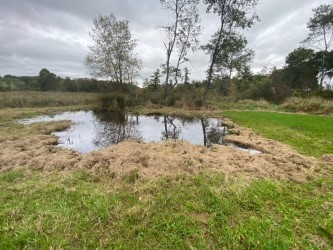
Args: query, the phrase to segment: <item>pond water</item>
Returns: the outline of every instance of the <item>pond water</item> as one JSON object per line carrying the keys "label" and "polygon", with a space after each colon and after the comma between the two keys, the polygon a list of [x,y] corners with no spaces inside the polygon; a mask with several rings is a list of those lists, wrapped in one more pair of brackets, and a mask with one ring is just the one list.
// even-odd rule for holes
{"label": "pond water", "polygon": [[209,147],[213,144],[229,145],[237,148],[241,150],[246,150],[252,154],[261,153],[257,150],[245,149],[232,144],[225,143],[223,138],[228,132],[228,128],[223,125],[222,119],[210,118],[194,118],[154,115],[156,116],[137,115],[126,113],[111,112],[105,113],[98,113],[90,111],[79,111],[77,112],[65,112],[60,114],[44,116],[40,116],[35,118],[20,120],[20,124],[30,124],[40,122],[58,121],[67,120],[72,121],[73,125],[68,129],[64,131],[54,133],[59,139],[59,146],[75,150],[83,153],[87,153],[92,151],[101,149],[128,139],[140,140],[146,142],[168,140],[187,141],[193,144],[203,145]]}

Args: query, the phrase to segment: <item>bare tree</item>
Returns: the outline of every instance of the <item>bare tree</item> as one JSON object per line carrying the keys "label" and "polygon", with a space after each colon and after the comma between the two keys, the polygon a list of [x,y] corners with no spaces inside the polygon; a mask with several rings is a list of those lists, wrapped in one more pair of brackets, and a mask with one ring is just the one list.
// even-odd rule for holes
{"label": "bare tree", "polygon": [[218,15],[220,19],[219,28],[215,34],[213,38],[214,43],[210,51],[210,64],[209,68],[207,72],[207,83],[206,87],[205,96],[207,96],[212,80],[215,66],[217,62],[219,54],[225,49],[226,42],[231,35],[237,33],[237,30],[244,29],[252,27],[255,22],[260,18],[254,13],[254,8],[257,4],[258,0],[204,0],[207,5],[207,12],[212,12]]}
{"label": "bare tree", "polygon": [[100,15],[93,19],[94,29],[89,33],[95,44],[89,47],[89,52],[86,58],[86,65],[91,69],[91,74],[95,77],[106,77],[119,84],[126,82],[133,83],[133,78],[138,75],[141,68],[141,61],[136,56],[134,50],[137,44],[137,40],[133,39],[129,27],[129,22],[126,20],[117,20],[114,15],[110,14],[111,15]]}
{"label": "bare tree", "polygon": [[[187,57],[190,50],[195,51],[198,47],[198,40],[197,38],[201,31],[199,14],[197,6],[200,0],[160,0],[160,1],[164,8],[171,12],[173,18],[171,23],[161,28],[166,31],[168,41],[164,43],[166,51],[165,73],[166,77],[165,82],[165,89],[167,90],[169,86],[172,88],[176,86],[180,77],[180,65],[190,60]],[[172,68],[170,62],[175,48],[177,48],[176,64]],[[170,84],[170,77],[173,72],[174,82]]]}
{"label": "bare tree", "polygon": [[310,32],[308,36],[302,43],[310,47],[313,47],[322,51],[323,51],[321,61],[320,85],[322,88],[325,75],[325,64],[326,58],[329,48],[331,48],[333,43],[333,5],[323,4],[313,10],[314,14],[307,24],[307,26]]}

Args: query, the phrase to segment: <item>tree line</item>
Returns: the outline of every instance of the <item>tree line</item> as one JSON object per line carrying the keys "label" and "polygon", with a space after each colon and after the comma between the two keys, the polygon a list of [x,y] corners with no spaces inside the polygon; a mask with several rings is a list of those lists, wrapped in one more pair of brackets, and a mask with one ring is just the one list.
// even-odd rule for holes
{"label": "tree line", "polygon": [[[255,11],[258,0],[204,0],[207,15],[215,15],[218,21],[218,28],[207,44],[201,44],[198,38],[202,29],[198,7],[200,0],[160,0],[161,5],[169,14],[169,22],[158,27],[166,36],[164,43],[165,53],[165,61],[160,64],[148,79],[144,80],[142,92],[152,102],[174,103],[179,100],[179,95],[187,95],[196,103],[202,103],[206,101],[209,93],[214,95],[231,96],[237,99],[247,98],[256,99],[264,98],[270,101],[279,102],[296,93],[324,93],[329,97],[333,97],[330,83],[333,76],[333,53],[332,49],[333,37],[333,6],[329,4],[322,4],[313,10],[313,15],[307,23],[309,33],[306,39],[300,43],[300,47],[289,53],[282,68],[272,68],[267,72],[252,73],[250,65],[256,53],[248,46],[248,42],[242,31],[249,29],[260,20]],[[53,90],[70,91],[99,91],[123,89],[135,88],[135,80],[140,74],[142,63],[135,51],[138,42],[131,33],[128,20],[119,20],[112,14],[107,15],[99,15],[93,19],[94,28],[89,32],[94,43],[90,46],[85,62],[93,78],[72,80],[68,78],[63,79],[45,69],[41,70],[38,77],[17,77],[5,76],[0,79],[0,90],[8,85],[9,79],[21,88],[25,82],[25,87],[43,91]],[[191,81],[191,73],[188,66],[191,62],[190,53],[203,50],[210,59],[207,66],[206,79],[202,81]]]}
{"label": "tree line", "polygon": [[[333,40],[333,7],[329,4],[323,4],[313,10],[313,15],[307,24],[309,31],[308,37],[301,42],[301,46],[293,51],[286,57],[284,68],[274,68],[269,72],[253,74],[249,66],[255,55],[254,51],[247,46],[247,39],[241,34],[243,30],[251,28],[259,19],[255,11],[258,0],[203,0],[207,7],[206,12],[217,16],[219,21],[218,29],[213,35],[208,44],[201,45],[198,38],[201,31],[200,16],[198,9],[199,0],[160,0],[162,7],[169,12],[169,22],[159,28],[167,35],[164,43],[166,59],[152,74],[151,78],[145,79],[143,86],[152,92],[161,91],[161,98],[165,98],[171,95],[180,83],[186,85],[185,89],[190,90],[190,84],[188,64],[192,62],[188,52],[195,52],[200,49],[206,52],[210,59],[207,69],[206,79],[199,84],[203,89],[203,99],[206,99],[209,92],[225,95],[233,95],[239,98],[263,98],[278,102],[296,92],[325,91],[324,82],[330,83],[332,77],[333,61],[331,48]],[[86,62],[93,75],[107,77],[121,84],[118,80],[117,71],[123,71],[127,68],[132,68],[130,80],[134,78],[141,68],[141,61],[133,59],[137,56],[133,53],[137,41],[131,37],[127,21],[119,21],[112,15],[100,16],[94,19],[94,28],[90,34],[95,43],[90,49]],[[116,27],[123,24],[127,24],[120,30]],[[329,88],[329,83],[325,88]],[[120,35],[121,30],[124,34]]]}
{"label": "tree line", "polygon": [[84,78],[72,79],[68,77],[63,78],[51,72],[48,69],[44,68],[40,70],[40,71],[38,76],[20,76],[8,75],[0,76],[0,91],[53,91],[76,92],[94,92],[113,91],[117,91],[121,90],[125,91],[132,87],[130,84],[122,84],[120,87],[117,83],[107,80],[98,80],[94,78]]}

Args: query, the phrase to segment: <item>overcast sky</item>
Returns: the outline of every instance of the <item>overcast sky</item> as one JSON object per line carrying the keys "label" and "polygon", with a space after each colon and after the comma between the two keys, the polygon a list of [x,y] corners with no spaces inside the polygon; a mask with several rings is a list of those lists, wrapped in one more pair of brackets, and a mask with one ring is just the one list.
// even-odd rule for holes
{"label": "overcast sky", "polygon": [[[129,20],[131,29],[136,39],[138,39],[137,53],[143,64],[140,80],[150,76],[165,60],[165,53],[163,44],[164,36],[156,27],[165,24],[168,20],[168,16],[162,9],[158,0],[24,0],[0,0],[0,75],[10,74],[15,75],[38,75],[40,69],[45,68],[58,75],[64,77],[68,76],[72,78],[89,77],[88,71],[84,63],[84,58],[88,51],[88,45],[92,43],[88,33],[92,26],[92,19],[99,14],[108,14],[113,13],[117,18]],[[268,65],[282,66],[287,54],[299,46],[300,41],[306,38],[308,31],[306,27],[306,23],[312,15],[312,9],[323,3],[331,3],[326,0],[260,0],[256,10],[261,21],[245,34],[249,42],[248,46],[255,51],[256,55],[251,67],[255,72]],[[205,78],[205,72],[208,66],[209,57],[202,52],[198,52],[189,56],[194,62],[188,66],[192,79],[201,80]],[[206,14],[203,5],[201,15],[203,30],[200,40],[205,44],[218,27],[218,18],[211,14]]]}

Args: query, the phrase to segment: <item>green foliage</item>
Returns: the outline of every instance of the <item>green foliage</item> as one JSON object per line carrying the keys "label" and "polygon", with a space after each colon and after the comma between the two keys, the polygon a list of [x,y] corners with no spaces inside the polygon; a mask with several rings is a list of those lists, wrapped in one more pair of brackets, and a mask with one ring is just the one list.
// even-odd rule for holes
{"label": "green foliage", "polygon": [[156,90],[160,87],[159,83],[160,85],[160,80],[161,74],[159,69],[158,68],[155,72],[154,70],[153,76],[150,76],[151,78],[146,87],[148,87],[154,90]]}
{"label": "green foliage", "polygon": [[0,77],[0,92],[7,91],[12,91],[25,89],[30,86],[36,88],[38,88],[36,81],[37,80],[32,77],[20,77],[9,75],[5,75],[4,77]]}
{"label": "green foliage", "polygon": [[144,100],[149,101],[145,103],[147,104],[151,103],[155,105],[161,105],[169,107],[173,107],[189,109],[198,109],[204,107],[206,103],[203,96],[203,88],[199,87],[197,88],[191,84],[178,84],[176,87],[168,92],[164,91],[163,87],[156,90],[148,87],[142,91],[142,97],[141,104],[144,104]]}
{"label": "green foliage", "polygon": [[277,103],[282,103],[286,98],[290,97],[293,93],[293,91],[291,87],[287,84],[288,82],[285,69],[274,69],[270,77],[272,79],[273,97],[273,101]]}
{"label": "green foliage", "polygon": [[306,91],[312,90],[318,88],[317,77],[319,72],[319,68],[318,63],[315,58],[315,52],[311,49],[297,48],[286,57],[286,65],[285,69],[286,73],[286,83],[290,83],[289,84],[291,88]]}
{"label": "green foliage", "polygon": [[128,91],[134,86],[131,84],[123,84],[123,86],[118,86],[116,83],[107,81],[92,79],[85,78],[81,78],[73,80],[68,77],[65,78],[57,77],[46,69],[42,69],[40,75],[41,76],[15,76],[7,75],[3,77],[0,77],[0,92],[5,91],[34,91],[39,90],[48,91],[52,90],[53,91],[76,92],[91,92],[114,91]]}
{"label": "green foliage", "polygon": [[320,89],[316,91],[315,90],[314,95],[327,99],[329,99],[333,100],[333,89]]}
{"label": "green foliage", "polygon": [[288,97],[292,96],[293,92],[293,90],[288,86],[284,84],[273,84],[273,94],[272,101],[279,104],[286,100]]}
{"label": "green foliage", "polygon": [[242,95],[243,98],[247,99],[251,99],[255,100],[264,99],[269,101],[272,100],[273,95],[272,86],[272,82],[270,79],[266,78],[262,79],[257,82],[253,83],[250,84],[249,89],[245,91]]}
{"label": "green foliage", "polygon": [[101,94],[98,94],[96,98],[95,108],[96,110],[105,111],[123,111],[125,107],[125,96],[121,95],[123,94],[115,93],[105,93]]}
{"label": "green foliage", "polygon": [[[254,55],[254,51],[246,47],[247,45],[247,41],[244,36],[234,33],[230,33],[224,38],[220,42],[219,54],[216,57],[214,68],[215,75],[220,75],[218,76],[223,77],[227,75],[230,76],[235,72],[240,73],[253,59]],[[219,31],[214,34],[212,40],[206,45],[201,47],[208,54],[213,54],[215,49],[215,45],[219,37]]]}
{"label": "green foliage", "polygon": [[7,171],[9,172],[5,172],[1,175],[0,176],[0,181],[2,181],[10,183],[14,182],[19,179],[23,177],[24,175],[22,171]]}
{"label": "green foliage", "polygon": [[228,77],[215,77],[212,83],[212,85],[211,89],[218,95],[223,96],[227,96],[231,94],[229,90],[230,90],[232,80]]}
{"label": "green foliage", "polygon": [[[245,50],[245,39],[239,39],[239,30],[243,30],[252,27],[259,19],[255,12],[255,7],[259,0],[242,0],[236,1],[214,0],[206,0],[204,1],[207,6],[207,12],[211,11],[215,14],[219,16],[219,22],[218,31],[214,34],[210,44],[206,45],[206,50],[211,59],[207,77],[205,97],[207,95],[212,82],[215,69],[217,65],[222,64],[219,61],[219,56],[222,55],[224,50],[231,53],[227,53],[226,56],[222,56],[222,62],[230,59],[229,57],[235,52],[246,55],[244,61],[241,60],[240,66],[250,60],[253,52]],[[240,46],[233,47],[233,39]],[[232,69],[238,63],[232,62]],[[229,48],[225,48],[227,44],[229,44]],[[235,39],[231,38],[235,35]]]}
{"label": "green foliage", "polygon": [[86,64],[91,71],[91,75],[98,77],[109,78],[118,84],[128,83],[132,83],[134,78],[138,75],[141,68],[141,61],[136,56],[134,52],[137,42],[136,40],[132,38],[132,34],[129,28],[129,20],[118,20],[113,14],[107,15],[102,15],[100,14],[95,18],[93,20],[94,27],[89,34],[94,42],[94,46],[89,46],[89,52],[86,58]]}
{"label": "green foliage", "polygon": [[185,85],[180,85],[178,90],[179,98],[179,99],[176,104],[176,107],[180,108],[191,109],[198,109],[202,108],[206,106],[206,102],[204,97],[203,94],[203,89],[196,89],[194,88],[189,91],[182,91],[182,87],[184,88],[188,87]]}
{"label": "green foliage", "polygon": [[168,94],[166,98],[165,97],[165,101],[164,104],[169,107],[174,106],[175,106],[175,105],[177,101],[178,99],[179,101],[179,97],[172,92],[173,93]]}
{"label": "green foliage", "polygon": [[307,26],[310,31],[309,36],[302,42],[306,45],[310,47],[315,47],[320,49],[321,51],[319,55],[320,63],[320,87],[323,88],[323,82],[325,77],[330,74],[331,69],[327,70],[327,61],[328,51],[331,47],[333,42],[332,38],[333,34],[333,4],[322,4],[313,10],[313,15],[307,24]]}
{"label": "green foliage", "polygon": [[285,114],[281,113],[248,111],[232,112],[227,112],[223,113],[236,122],[251,128],[255,131],[263,135],[268,138],[282,142],[292,146],[300,152],[307,155],[316,156],[320,156],[326,154],[331,154],[333,151],[333,130],[329,128],[333,128],[333,117],[309,115]]}
{"label": "green foliage", "polygon": [[57,82],[56,75],[53,73],[44,68],[39,72],[38,81],[40,85],[40,90],[44,91],[55,90],[56,90],[56,80]]}

